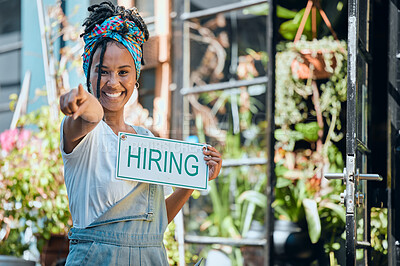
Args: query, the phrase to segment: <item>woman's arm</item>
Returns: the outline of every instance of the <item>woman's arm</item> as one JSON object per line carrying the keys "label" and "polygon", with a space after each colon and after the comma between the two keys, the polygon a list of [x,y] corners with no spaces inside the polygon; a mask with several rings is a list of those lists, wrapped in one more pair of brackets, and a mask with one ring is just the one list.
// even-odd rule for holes
{"label": "woman's arm", "polygon": [[[189,198],[194,190],[192,189],[177,188],[165,201],[168,219],[169,224],[174,218]],[[209,179],[210,181],[216,178],[220,171],[222,164],[222,160],[221,155],[214,147],[208,146],[208,148],[203,150],[203,154],[205,155],[204,159],[209,168]]]}
{"label": "woman's arm", "polygon": [[84,136],[94,129],[96,125],[100,122],[104,114],[103,109],[99,101],[91,94],[85,91],[81,83],[77,89],[73,89],[60,97],[60,108],[63,113],[68,116],[65,121],[63,126],[64,144],[64,151],[69,154],[77,146]]}
{"label": "woman's arm", "polygon": [[170,223],[181,209],[186,202],[189,198],[194,190],[192,189],[176,188],[174,192],[165,200],[167,213],[168,221],[168,223]]}

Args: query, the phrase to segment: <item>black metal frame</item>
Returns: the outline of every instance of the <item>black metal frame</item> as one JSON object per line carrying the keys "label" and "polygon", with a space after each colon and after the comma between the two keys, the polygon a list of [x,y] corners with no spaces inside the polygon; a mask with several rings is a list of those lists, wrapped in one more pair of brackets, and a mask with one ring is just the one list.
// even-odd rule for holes
{"label": "black metal frame", "polygon": [[[172,48],[174,56],[173,61],[173,81],[175,84],[172,97],[172,103],[174,114],[171,121],[171,137],[177,139],[182,139],[184,131],[184,113],[185,106],[184,99],[185,95],[204,92],[228,89],[259,84],[267,84],[266,103],[267,132],[265,132],[267,143],[266,147],[268,160],[264,158],[250,158],[246,160],[227,160],[223,163],[223,167],[233,167],[243,165],[247,165],[266,164],[268,180],[266,191],[268,208],[265,219],[266,234],[264,239],[241,239],[241,240],[226,238],[187,236],[185,238],[185,243],[209,244],[213,244],[217,243],[235,246],[260,246],[264,247],[264,265],[273,265],[273,247],[272,243],[273,223],[273,212],[270,206],[274,199],[273,190],[275,182],[274,163],[274,139],[273,135],[275,126],[274,118],[275,90],[275,59],[277,38],[276,1],[272,0],[268,1],[266,0],[246,1],[208,9],[190,13],[187,7],[182,0],[174,0],[174,10],[176,14],[173,24],[173,44]],[[191,88],[185,88],[183,75],[185,63],[184,58],[184,30],[185,32],[184,22],[188,20],[232,11],[267,2],[270,4],[266,33],[269,58],[268,69],[268,74],[264,77],[260,77],[247,81],[232,81]]]}
{"label": "black metal frame", "polygon": [[387,108],[388,116],[388,152],[389,156],[388,161],[388,178],[387,182],[388,200],[388,266],[400,265],[400,120],[399,116],[400,112],[400,41],[399,35],[400,31],[400,2],[392,0],[388,4],[389,21],[388,44],[388,81],[387,98],[388,104]]}

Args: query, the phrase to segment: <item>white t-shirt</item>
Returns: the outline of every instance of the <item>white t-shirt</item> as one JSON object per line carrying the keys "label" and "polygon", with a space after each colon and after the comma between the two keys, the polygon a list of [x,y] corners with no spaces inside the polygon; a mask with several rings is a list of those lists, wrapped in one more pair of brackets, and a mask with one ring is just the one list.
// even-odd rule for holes
{"label": "white t-shirt", "polygon": [[[70,211],[73,219],[73,226],[77,228],[85,228],[97,219],[104,212],[124,197],[137,185],[136,181],[118,180],[115,173],[117,153],[118,137],[104,121],[100,121],[98,125],[89,133],[85,136],[72,152],[68,154],[64,152],[63,137],[63,131],[64,119],[61,124],[60,133],[61,145],[60,145],[62,156],[64,163],[64,177],[68,195]],[[132,126],[138,134],[154,136],[149,130],[140,127]],[[166,185],[164,188],[165,195],[172,194],[172,188]]]}

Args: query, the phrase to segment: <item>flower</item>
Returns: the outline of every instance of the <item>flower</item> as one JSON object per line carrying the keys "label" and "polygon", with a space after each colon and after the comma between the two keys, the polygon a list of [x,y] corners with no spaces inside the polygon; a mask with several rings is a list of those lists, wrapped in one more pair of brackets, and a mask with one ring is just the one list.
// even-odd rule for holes
{"label": "flower", "polygon": [[6,151],[6,152],[10,152],[14,147],[17,140],[18,133],[18,129],[9,129],[0,134],[0,142],[2,149]]}
{"label": "flower", "polygon": [[5,131],[0,134],[0,144],[2,149],[8,153],[9,152],[14,148],[17,147],[17,149],[19,149],[23,148],[26,144],[31,135],[30,131],[29,130],[21,129],[22,130],[14,129],[10,129]]}

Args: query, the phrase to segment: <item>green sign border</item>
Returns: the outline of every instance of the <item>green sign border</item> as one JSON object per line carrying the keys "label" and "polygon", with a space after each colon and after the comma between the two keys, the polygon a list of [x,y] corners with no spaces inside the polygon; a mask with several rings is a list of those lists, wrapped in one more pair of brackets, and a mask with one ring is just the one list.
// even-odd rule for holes
{"label": "green sign border", "polygon": [[209,170],[207,167],[206,176],[206,183],[205,187],[201,187],[189,186],[177,184],[158,181],[149,181],[144,179],[129,177],[127,177],[119,175],[120,150],[121,144],[121,136],[122,134],[127,135],[134,137],[151,139],[158,140],[156,141],[161,140],[178,143],[193,145],[197,146],[201,146],[202,147],[207,145],[205,144],[187,142],[176,140],[163,138],[159,138],[155,137],[136,134],[122,132],[118,132],[118,143],[117,168],[116,177],[119,178],[128,179],[132,180],[145,182],[157,184],[168,185],[186,188],[195,189],[207,190],[208,186]]}

